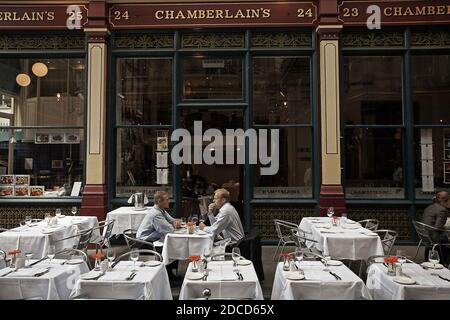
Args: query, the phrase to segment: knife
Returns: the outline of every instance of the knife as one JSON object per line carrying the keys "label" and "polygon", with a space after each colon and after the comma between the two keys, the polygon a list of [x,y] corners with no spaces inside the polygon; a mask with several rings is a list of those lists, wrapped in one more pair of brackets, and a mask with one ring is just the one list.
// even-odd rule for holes
{"label": "knife", "polygon": [[50,270],[48,267],[46,270],[36,274],[34,274],[34,277],[39,277],[49,272]]}
{"label": "knife", "polygon": [[440,275],[439,274],[439,278],[446,281],[450,282],[450,279],[445,278]]}
{"label": "knife", "polygon": [[47,257],[45,257],[41,259],[34,262],[29,265],[32,266],[36,265],[36,264],[41,262],[49,258]]}
{"label": "knife", "polygon": [[342,280],[342,278],[336,274],[331,271],[329,271],[330,274],[334,276],[336,280]]}
{"label": "knife", "polygon": [[130,281],[133,280],[136,275],[136,272],[134,272],[126,279]]}

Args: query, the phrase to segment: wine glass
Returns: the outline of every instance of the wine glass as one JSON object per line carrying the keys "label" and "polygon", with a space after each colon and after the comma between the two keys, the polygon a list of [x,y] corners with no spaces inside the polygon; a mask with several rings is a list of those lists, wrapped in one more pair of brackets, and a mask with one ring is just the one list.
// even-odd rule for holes
{"label": "wine glass", "polygon": [[192,222],[196,225],[197,225],[198,219],[198,215],[197,214],[193,214],[192,217]]}
{"label": "wine glass", "polygon": [[435,269],[437,264],[439,263],[440,259],[438,251],[433,248],[433,249],[429,251],[429,257],[428,255],[429,262],[433,264],[433,269]]}
{"label": "wine glass", "polygon": [[55,256],[56,252],[55,245],[50,245],[48,248],[47,256],[49,259],[51,263],[52,261],[52,260]]}
{"label": "wine glass", "polygon": [[208,261],[209,258],[211,254],[211,248],[209,247],[205,248],[204,247],[203,254],[204,258]]}
{"label": "wine glass", "polygon": [[[302,249],[297,247],[295,250],[294,255],[295,260],[298,262],[298,266],[300,265],[300,263],[303,259],[304,258]],[[299,273],[303,273],[301,269],[298,267]]]}
{"label": "wine glass", "polygon": [[77,207],[75,206],[74,205],[71,209],[71,214],[72,212],[73,216],[75,216],[77,212]]}
{"label": "wine glass", "polygon": [[405,261],[407,260],[403,250],[399,249],[396,252],[397,259],[400,264],[401,268],[403,267],[403,263],[407,262]]}
{"label": "wine glass", "polygon": [[133,265],[133,270],[131,271],[137,271],[136,268],[136,261],[138,261],[139,257],[139,251],[137,249],[133,249],[131,252],[130,257],[133,262],[134,262]]}
{"label": "wine glass", "polygon": [[240,258],[240,249],[238,247],[234,247],[232,250],[232,258],[234,262],[233,266],[236,267],[237,267],[238,264],[237,264]]}
{"label": "wine glass", "polygon": [[344,225],[347,221],[347,215],[346,213],[342,213],[341,216],[341,225]]}
{"label": "wine glass", "polygon": [[30,226],[32,219],[32,217],[30,216],[26,216],[25,219],[25,224],[28,226]]}
{"label": "wine glass", "polygon": [[115,258],[115,249],[113,248],[108,248],[107,251],[107,258],[109,262],[109,264],[108,268],[111,269],[111,267],[112,263]]}
{"label": "wine glass", "polygon": [[29,268],[31,267],[31,261],[30,261],[33,255],[32,253],[28,252],[29,253],[25,253],[26,261],[26,267]]}
{"label": "wine glass", "polygon": [[328,264],[328,261],[332,259],[331,258],[329,255],[324,255],[323,258],[323,260],[322,260],[325,266],[326,267],[322,270],[328,272],[330,271]]}
{"label": "wine glass", "polygon": [[60,217],[61,215],[61,209],[59,208],[58,207],[55,211],[55,215],[56,217]]}

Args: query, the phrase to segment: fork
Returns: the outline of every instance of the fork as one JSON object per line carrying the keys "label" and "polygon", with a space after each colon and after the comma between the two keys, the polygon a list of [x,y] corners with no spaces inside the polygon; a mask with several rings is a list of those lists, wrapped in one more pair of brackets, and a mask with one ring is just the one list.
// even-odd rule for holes
{"label": "fork", "polygon": [[136,272],[133,272],[126,280],[130,281],[133,280],[136,275]]}

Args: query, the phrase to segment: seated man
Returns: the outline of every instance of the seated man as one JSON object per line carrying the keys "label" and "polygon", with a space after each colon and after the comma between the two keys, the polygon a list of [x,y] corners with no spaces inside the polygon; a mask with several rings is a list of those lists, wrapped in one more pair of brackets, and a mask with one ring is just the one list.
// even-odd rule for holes
{"label": "seated man", "polygon": [[[204,223],[201,223],[199,227],[200,229],[212,234],[216,237],[222,233],[223,238],[227,239],[231,239],[231,243],[235,243],[245,236],[244,230],[239,215],[233,206],[229,203],[230,199],[230,193],[225,189],[217,189],[214,194],[214,203],[210,204],[208,208],[208,216],[211,226],[207,228]],[[219,211],[215,217],[214,215],[214,211]]]}
{"label": "seated man", "polygon": [[[437,193],[435,197],[433,197],[433,203],[427,207],[424,211],[422,218],[423,223],[439,229],[444,229],[446,222],[448,214],[448,209],[450,206],[450,196],[448,192],[442,191]],[[441,232],[436,231],[431,235],[434,242],[446,243],[450,242],[446,234]],[[446,262],[449,256],[449,249],[445,247],[442,247],[444,257],[441,258],[443,262]],[[428,260],[428,250],[426,250],[425,255],[425,259]]]}
{"label": "seated man", "polygon": [[137,231],[136,237],[141,240],[152,242],[159,240],[163,241],[166,234],[173,232],[175,228],[179,228],[179,221],[171,217],[165,210],[169,208],[169,196],[167,192],[157,191],[154,196],[154,205],[146,215],[142,221]]}

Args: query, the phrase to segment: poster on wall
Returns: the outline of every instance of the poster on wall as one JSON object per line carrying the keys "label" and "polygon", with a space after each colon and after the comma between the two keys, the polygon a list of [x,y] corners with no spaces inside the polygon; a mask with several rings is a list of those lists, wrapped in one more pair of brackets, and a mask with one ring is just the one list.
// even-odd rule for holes
{"label": "poster on wall", "polygon": [[35,144],[46,144],[50,143],[50,135],[47,133],[36,133],[35,136]]}
{"label": "poster on wall", "polygon": [[159,167],[163,168],[167,168],[168,164],[168,153],[166,152],[156,152],[156,166]]}
{"label": "poster on wall", "polygon": [[162,184],[160,185],[168,184],[168,169],[156,169],[157,180],[157,184]]}

